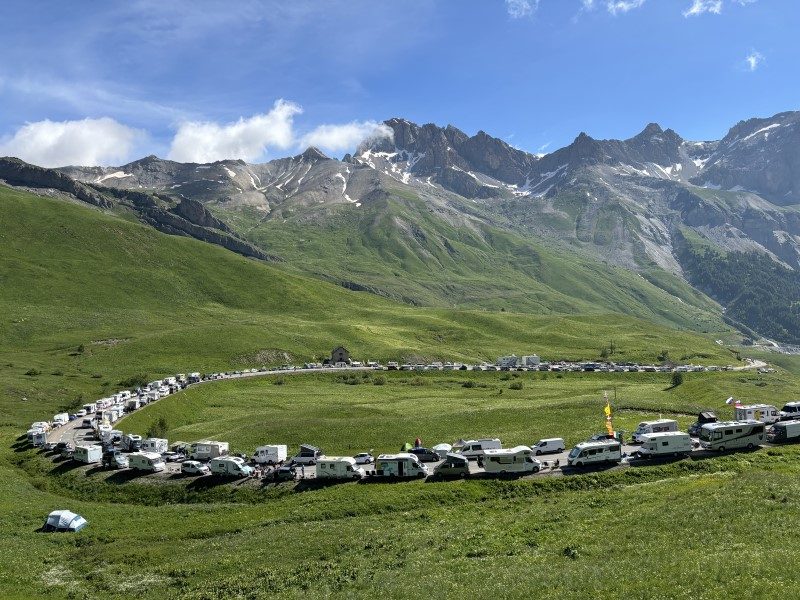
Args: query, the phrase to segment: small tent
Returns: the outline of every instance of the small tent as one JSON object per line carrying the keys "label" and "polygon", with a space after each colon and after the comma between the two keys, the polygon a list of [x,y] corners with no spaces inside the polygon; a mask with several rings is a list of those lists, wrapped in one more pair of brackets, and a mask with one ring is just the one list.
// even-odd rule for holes
{"label": "small tent", "polygon": [[436,445],[432,447],[432,450],[438,454],[440,458],[444,459],[448,453],[452,452],[452,445],[446,443],[442,443]]}
{"label": "small tent", "polygon": [[65,531],[74,532],[78,531],[85,527],[88,523],[83,517],[68,510],[57,510],[50,513],[47,518],[43,527],[43,531],[50,532],[54,531],[61,532]]}

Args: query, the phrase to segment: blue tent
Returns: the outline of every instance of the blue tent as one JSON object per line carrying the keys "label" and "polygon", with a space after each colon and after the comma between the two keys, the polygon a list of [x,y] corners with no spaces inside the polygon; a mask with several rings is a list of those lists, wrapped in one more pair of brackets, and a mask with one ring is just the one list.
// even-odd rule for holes
{"label": "blue tent", "polygon": [[54,531],[61,532],[74,532],[79,531],[89,523],[81,516],[68,510],[57,510],[50,513],[47,518],[43,527],[43,531],[50,532]]}

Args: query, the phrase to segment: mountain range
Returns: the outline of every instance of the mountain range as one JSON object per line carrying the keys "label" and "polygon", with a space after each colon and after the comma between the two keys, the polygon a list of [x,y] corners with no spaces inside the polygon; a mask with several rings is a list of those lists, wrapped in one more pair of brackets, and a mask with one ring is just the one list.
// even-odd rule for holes
{"label": "mountain range", "polygon": [[0,176],[7,184],[74,199],[148,223],[165,232],[193,236],[254,258],[271,261],[349,287],[416,304],[483,308],[521,312],[621,312],[696,330],[716,331],[722,318],[751,337],[762,335],[792,343],[800,342],[800,279],[800,112],[784,112],[769,118],[742,120],[718,141],[687,141],[677,133],[651,122],[639,134],[624,140],[597,140],[581,132],[570,145],[543,156],[525,152],[481,131],[471,137],[453,126],[419,125],[398,117],[385,122],[392,134],[364,141],[355,152],[338,161],[311,147],[298,155],[255,165],[230,159],[208,164],[179,163],[150,156],[119,167],[71,166],[53,170],[36,167],[11,158],[0,159]]}

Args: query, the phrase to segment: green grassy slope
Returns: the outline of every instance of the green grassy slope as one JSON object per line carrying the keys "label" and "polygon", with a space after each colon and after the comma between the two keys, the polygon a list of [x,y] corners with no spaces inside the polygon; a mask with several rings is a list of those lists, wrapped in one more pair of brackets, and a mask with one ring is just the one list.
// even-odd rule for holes
{"label": "green grassy slope", "polygon": [[548,317],[502,313],[414,308],[291,274],[191,239],[171,236],[86,208],[0,188],[0,340],[0,418],[9,421],[32,420],[53,409],[73,405],[79,393],[95,397],[116,389],[120,381],[140,372],[154,376],[188,370],[207,370],[285,362],[284,353],[301,362],[325,355],[335,344],[344,343],[359,357],[382,359],[413,357],[489,360],[511,352],[536,352],[546,357],[595,358],[613,339],[619,360],[653,360],[665,348],[675,360],[700,353],[700,361],[730,363],[731,356],[701,337],[618,315]]}
{"label": "green grassy slope", "polygon": [[348,282],[388,296],[419,304],[500,309],[516,312],[557,313],[611,311],[700,331],[720,330],[719,307],[685,283],[668,276],[643,278],[636,274],[589,258],[567,248],[553,248],[510,232],[475,222],[472,227],[454,227],[417,197],[396,190],[386,198],[370,201],[359,207],[319,208],[319,216],[312,218],[306,213],[295,219],[290,212],[282,213],[282,218],[266,220],[260,215],[216,209],[216,213],[236,227],[240,234],[269,252],[281,256],[299,270],[339,282]]}

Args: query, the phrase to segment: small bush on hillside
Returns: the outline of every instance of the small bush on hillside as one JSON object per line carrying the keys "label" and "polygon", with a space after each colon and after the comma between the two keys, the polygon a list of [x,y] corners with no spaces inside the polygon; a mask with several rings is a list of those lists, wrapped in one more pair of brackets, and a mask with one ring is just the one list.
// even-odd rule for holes
{"label": "small bush on hillside", "polygon": [[386,384],[386,379],[384,376],[380,375],[374,379],[374,385],[378,385],[381,386]]}
{"label": "small bush on hillside", "polygon": [[410,381],[410,385],[417,386],[424,386],[426,385],[426,381],[421,377],[415,377]]}
{"label": "small bush on hillside", "polygon": [[500,375],[500,379],[506,381],[511,379],[511,374],[507,372],[505,372]]}
{"label": "small bush on hillside", "polygon": [[462,387],[467,388],[474,388],[478,386],[474,380],[467,380],[469,381],[465,381],[462,385]]}
{"label": "small bush on hillside", "polygon": [[27,371],[26,371],[25,375],[28,376],[32,377],[37,376],[41,374],[39,370],[34,368],[32,368]]}
{"label": "small bush on hillside", "polygon": [[59,370],[56,370],[52,372],[51,375],[56,376],[63,376],[63,371]]}
{"label": "small bush on hillside", "polygon": [[119,382],[119,385],[124,388],[135,388],[144,387],[149,381],[149,375],[146,373],[139,373]]}
{"label": "small bush on hillside", "polygon": [[672,387],[676,387],[680,385],[684,382],[684,374],[681,372],[674,372],[672,375],[671,379],[671,383]]}
{"label": "small bush on hillside", "polygon": [[282,377],[277,377],[273,382],[274,385],[284,385],[285,383],[285,379]]}
{"label": "small bush on hillside", "polygon": [[104,376],[101,374],[93,374],[91,377],[94,379],[100,379]]}
{"label": "small bush on hillside", "polygon": [[522,390],[523,388],[523,382],[521,381],[514,381],[509,385],[509,389],[516,390]]}
{"label": "small bush on hillside", "polygon": [[169,427],[166,419],[162,414],[156,421],[151,424],[147,430],[146,435],[149,438],[166,438]]}

